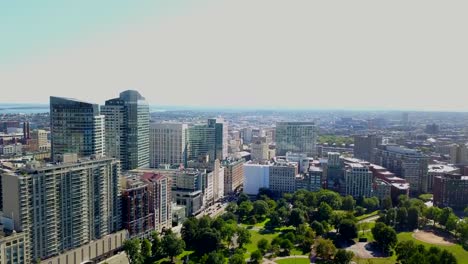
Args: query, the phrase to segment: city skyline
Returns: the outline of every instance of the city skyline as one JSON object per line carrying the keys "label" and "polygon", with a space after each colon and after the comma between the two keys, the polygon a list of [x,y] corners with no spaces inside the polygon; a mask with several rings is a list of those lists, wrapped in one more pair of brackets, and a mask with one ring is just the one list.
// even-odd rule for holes
{"label": "city skyline", "polygon": [[[104,102],[108,96],[130,88],[140,91],[152,105],[168,105],[194,107],[320,109],[389,109],[445,111],[468,111],[464,99],[468,94],[464,89],[468,84],[462,73],[466,72],[467,40],[461,33],[467,20],[462,11],[466,9],[466,3],[447,5],[431,1],[405,3],[405,9],[395,3],[343,3],[342,10],[330,3],[312,3],[308,1],[299,1],[293,5],[278,1],[265,1],[247,2],[205,0],[195,3],[188,1],[175,3],[146,1],[132,6],[107,2],[95,5],[88,1],[74,5],[49,0],[49,6],[37,4],[25,7],[10,3],[4,3],[0,29],[7,36],[1,45],[0,85],[6,89],[28,91],[27,99],[17,93],[5,93],[1,101],[46,102],[48,95],[65,95],[83,100]],[[36,24],[28,24],[29,20],[37,20]],[[79,16],[79,12],[85,12],[87,16]],[[29,19],[21,21],[27,14]]]}

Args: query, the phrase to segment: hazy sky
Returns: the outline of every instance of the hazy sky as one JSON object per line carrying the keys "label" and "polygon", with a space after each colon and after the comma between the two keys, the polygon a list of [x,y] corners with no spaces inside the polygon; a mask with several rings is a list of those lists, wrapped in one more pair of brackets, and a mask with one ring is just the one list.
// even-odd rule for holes
{"label": "hazy sky", "polygon": [[436,110],[468,110],[468,1],[374,1],[250,0],[146,0],[142,1],[96,0],[65,1],[58,0],[0,1],[0,102],[47,102],[50,95],[73,97],[101,103],[126,89],[138,89],[152,105],[302,108],[361,108]]}

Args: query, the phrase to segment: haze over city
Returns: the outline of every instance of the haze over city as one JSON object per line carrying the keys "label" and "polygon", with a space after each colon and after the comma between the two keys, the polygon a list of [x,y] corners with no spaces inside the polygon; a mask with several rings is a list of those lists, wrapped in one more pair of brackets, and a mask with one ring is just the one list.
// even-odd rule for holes
{"label": "haze over city", "polygon": [[47,103],[49,95],[68,96],[99,103],[103,102],[108,94],[114,94],[126,89],[138,89],[152,105],[253,108],[376,109],[463,111],[468,110],[465,98],[468,94],[466,73],[468,69],[468,39],[464,33],[468,18],[465,14],[468,4],[462,1],[446,3],[438,1],[378,2],[372,1],[333,2],[325,1],[217,1],[209,0],[187,1],[142,1],[129,3],[110,1],[81,1],[77,3],[49,0],[24,5],[14,1],[1,1],[0,6],[0,30],[2,37],[0,44],[0,86],[3,92],[1,102],[24,102]]}

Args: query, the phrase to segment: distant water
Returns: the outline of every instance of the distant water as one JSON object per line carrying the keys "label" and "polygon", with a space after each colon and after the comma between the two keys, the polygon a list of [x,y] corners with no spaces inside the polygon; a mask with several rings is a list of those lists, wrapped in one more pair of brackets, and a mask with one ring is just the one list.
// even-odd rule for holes
{"label": "distant water", "polygon": [[25,114],[44,113],[48,113],[49,111],[49,105],[47,104],[13,104],[0,103],[0,114]]}

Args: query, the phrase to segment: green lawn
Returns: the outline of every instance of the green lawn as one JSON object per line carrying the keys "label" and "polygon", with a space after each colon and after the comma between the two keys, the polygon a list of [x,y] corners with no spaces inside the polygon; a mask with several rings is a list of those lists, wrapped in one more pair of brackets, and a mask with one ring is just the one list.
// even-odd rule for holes
{"label": "green lawn", "polygon": [[290,258],[286,259],[276,260],[275,262],[279,264],[308,264],[310,263],[309,259],[305,258]]}
{"label": "green lawn", "polygon": [[[364,237],[368,239],[366,240],[369,242],[375,241],[374,240],[371,230],[375,225],[375,222],[366,222],[362,223],[359,223],[357,224],[358,228],[358,238]],[[358,240],[357,238],[356,240]]]}
{"label": "green lawn", "polygon": [[439,245],[435,245],[423,242],[412,237],[412,232],[402,232],[398,234],[398,241],[402,241],[411,240],[415,242],[416,244],[420,244],[426,246],[427,248],[431,246],[435,246],[441,249],[445,249],[452,253],[457,259],[459,264],[468,264],[468,251],[464,250],[461,245],[456,244],[456,245],[447,246]]}
{"label": "green lawn", "polygon": [[356,220],[359,221],[370,217],[375,216],[379,214],[379,210],[375,210],[377,211],[374,211],[370,213],[359,216],[356,217]]}
{"label": "green lawn", "polygon": [[260,228],[264,228],[266,223],[269,221],[269,218],[266,218],[264,221],[257,223],[255,225],[243,224],[240,225],[246,228],[250,228],[255,227]]}
{"label": "green lawn", "polygon": [[258,241],[264,238],[270,242],[278,235],[277,233],[267,234],[261,234],[257,231],[253,230],[249,230],[249,231],[251,234],[251,243],[245,245],[245,247],[247,250],[247,255],[250,256],[250,254],[258,249],[257,246]]}

